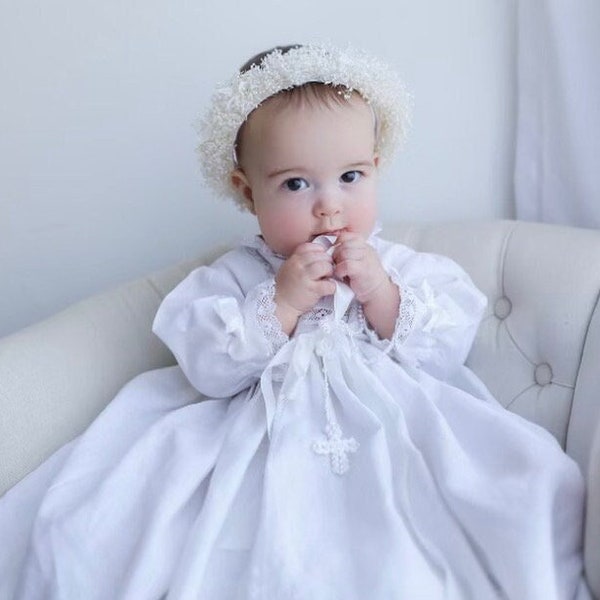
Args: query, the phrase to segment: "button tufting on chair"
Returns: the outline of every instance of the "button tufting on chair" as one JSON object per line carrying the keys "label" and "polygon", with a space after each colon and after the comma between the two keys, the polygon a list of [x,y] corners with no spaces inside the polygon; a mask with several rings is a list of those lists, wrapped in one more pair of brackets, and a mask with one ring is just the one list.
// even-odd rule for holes
{"label": "button tufting on chair", "polygon": [[551,382],[553,374],[550,365],[546,363],[542,363],[537,365],[535,369],[534,376],[535,380],[538,385],[543,386],[547,385]]}
{"label": "button tufting on chair", "polygon": [[494,313],[497,318],[502,320],[508,317],[511,312],[512,308],[512,304],[510,300],[506,297],[500,297],[496,302],[494,308]]}

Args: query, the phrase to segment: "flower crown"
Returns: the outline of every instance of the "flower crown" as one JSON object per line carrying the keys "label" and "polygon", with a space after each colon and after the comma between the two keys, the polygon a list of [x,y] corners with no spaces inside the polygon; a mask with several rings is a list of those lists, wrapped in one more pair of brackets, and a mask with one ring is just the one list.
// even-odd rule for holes
{"label": "flower crown", "polygon": [[312,82],[343,86],[350,92],[355,90],[371,106],[377,119],[378,129],[376,148],[380,158],[380,164],[384,164],[390,160],[396,148],[406,135],[409,119],[409,97],[402,83],[395,73],[377,59],[359,51],[350,49],[343,51],[328,45],[307,45],[289,48],[286,52],[276,49],[266,55],[258,65],[254,65],[245,72],[236,74],[231,80],[217,87],[209,111],[199,124],[201,141],[197,149],[204,178],[219,196],[234,198],[241,207],[245,207],[243,199],[231,182],[231,173],[236,168],[235,157],[235,143],[240,128],[252,112],[266,100],[280,92]]}

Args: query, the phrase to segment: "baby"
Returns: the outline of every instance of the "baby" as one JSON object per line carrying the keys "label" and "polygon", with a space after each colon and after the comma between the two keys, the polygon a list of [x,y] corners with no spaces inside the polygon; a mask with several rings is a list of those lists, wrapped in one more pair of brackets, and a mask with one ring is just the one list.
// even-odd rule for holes
{"label": "baby", "polygon": [[[546,431],[501,408],[464,364],[485,307],[485,297],[454,261],[383,241],[377,234],[377,177],[406,128],[406,96],[396,76],[378,61],[355,51],[314,45],[281,47],[254,57],[232,80],[218,89],[204,123],[200,153],[206,178],[218,194],[230,196],[257,217],[260,235],[193,272],[162,301],[153,329],[176,355],[177,366],[144,374],[129,383],[65,455],[64,463],[50,486],[41,482],[35,493],[44,496],[36,512],[27,555],[7,577],[16,578],[16,598],[332,600],[474,599],[573,600],[582,578],[581,537],[583,481],[577,467]],[[34,485],[18,490],[26,499]]]}

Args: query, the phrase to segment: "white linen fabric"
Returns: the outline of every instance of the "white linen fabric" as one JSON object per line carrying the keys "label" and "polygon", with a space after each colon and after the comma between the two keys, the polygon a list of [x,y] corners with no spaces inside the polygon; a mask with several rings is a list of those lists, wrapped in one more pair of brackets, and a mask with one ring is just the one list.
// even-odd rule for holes
{"label": "white linen fabric", "polygon": [[573,2],[558,0],[530,0],[517,3],[518,35],[518,113],[515,172],[516,216],[520,219],[596,228],[600,228],[600,170],[597,165],[600,153],[600,3],[596,0],[580,0]]}
{"label": "white linen fabric", "polygon": [[547,431],[501,408],[464,364],[486,301],[461,268],[445,257],[421,253],[371,237],[385,267],[402,291],[402,305],[392,340],[379,340],[345,285],[345,299],[327,297],[301,319],[291,339],[281,332],[273,313],[273,278],[283,261],[258,238],[192,273],[163,300],[153,328],[175,354],[179,366],[148,372],[129,382],[85,433],[7,493],[0,503],[0,574],[15,599],[149,599],[374,600],[414,599],[573,599],[580,583],[583,477]]}

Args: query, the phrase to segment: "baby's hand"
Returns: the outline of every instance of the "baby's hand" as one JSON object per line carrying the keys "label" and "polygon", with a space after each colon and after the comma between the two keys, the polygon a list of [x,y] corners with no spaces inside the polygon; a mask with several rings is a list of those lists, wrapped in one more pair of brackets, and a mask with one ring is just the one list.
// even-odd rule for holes
{"label": "baby's hand", "polygon": [[364,315],[371,326],[381,338],[391,339],[394,332],[400,301],[399,289],[392,281],[384,269],[376,252],[360,235],[346,232],[338,237],[333,256],[335,265],[334,270],[335,276],[348,282],[356,297],[363,307]]}
{"label": "baby's hand", "polygon": [[344,232],[337,238],[333,258],[335,264],[334,273],[336,278],[347,281],[359,302],[366,304],[376,295],[381,288],[389,283],[389,276],[385,271],[374,248],[367,243],[363,237],[356,233]]}
{"label": "baby's hand", "polygon": [[335,283],[330,279],[333,275],[333,261],[321,245],[310,243],[303,243],[297,247],[293,254],[286,260],[279,270],[275,279],[276,287],[275,293],[276,313],[284,331],[289,335],[293,330],[299,317],[312,308],[323,297],[335,293]]}

